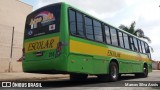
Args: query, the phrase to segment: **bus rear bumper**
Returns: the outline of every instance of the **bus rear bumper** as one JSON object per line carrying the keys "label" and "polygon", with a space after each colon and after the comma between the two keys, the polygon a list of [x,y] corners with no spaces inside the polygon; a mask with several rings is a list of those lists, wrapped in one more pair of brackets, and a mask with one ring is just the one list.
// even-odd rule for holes
{"label": "bus rear bumper", "polygon": [[37,73],[35,72],[41,73],[46,72],[50,72],[55,73],[53,72],[57,73],[56,72],[66,71],[66,64],[64,63],[62,63],[62,61],[58,59],[56,60],[43,60],[35,61],[37,60],[33,61],[28,61],[26,60],[25,62],[25,60],[22,62],[23,72],[32,72]]}

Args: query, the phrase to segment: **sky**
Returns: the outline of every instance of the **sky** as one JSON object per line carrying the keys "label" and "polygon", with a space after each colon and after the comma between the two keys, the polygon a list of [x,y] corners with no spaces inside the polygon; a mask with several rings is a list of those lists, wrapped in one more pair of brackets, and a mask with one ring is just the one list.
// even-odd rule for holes
{"label": "sky", "polygon": [[59,2],[65,2],[71,5],[76,7],[81,10],[88,13],[97,18],[116,27],[118,27],[122,24],[128,26],[134,21],[136,22],[136,29],[140,28],[141,29],[145,32],[143,33],[150,38],[152,42],[148,44],[153,48],[154,52],[152,52],[152,59],[156,61],[160,61],[160,40],[159,42],[160,36],[160,0],[21,0],[21,1],[31,5],[33,6],[33,11],[43,6],[54,3]]}

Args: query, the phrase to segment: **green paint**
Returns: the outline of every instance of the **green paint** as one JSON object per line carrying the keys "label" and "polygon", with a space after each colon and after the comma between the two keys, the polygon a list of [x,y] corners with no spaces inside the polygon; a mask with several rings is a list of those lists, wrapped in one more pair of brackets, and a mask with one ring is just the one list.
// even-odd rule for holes
{"label": "green paint", "polygon": [[[119,58],[120,56],[120,54],[112,51],[110,52],[110,56],[102,56],[92,55],[88,55],[81,53],[70,52],[69,49],[70,51],[69,41],[70,39],[75,40],[79,42],[83,42],[88,44],[95,45],[102,47],[104,47],[119,51],[126,52],[133,55],[137,55],[137,53],[123,49],[118,48],[113,46],[107,45],[104,43],[99,43],[72,36],[69,35],[69,32],[68,27],[69,29],[68,22],[68,7],[72,7],[64,3],[61,4],[60,24],[60,32],[51,34],[45,35],[24,40],[24,43],[42,39],[58,36],[60,37],[60,42],[64,43],[63,44],[62,50],[60,56],[56,56],[56,49],[44,50],[43,56],[36,56],[36,52],[32,52],[25,54],[25,58],[23,61],[23,68],[24,72],[44,71],[52,71],[54,70],[68,72],[68,73],[72,72],[77,73],[96,74],[107,74],[108,72],[109,64],[111,60],[113,55],[117,58],[114,59],[117,59],[119,66],[119,72],[122,73],[127,73],[142,72],[143,68],[142,69],[144,61],[136,61],[131,58],[131,60],[126,60]],[[151,63],[148,63],[149,71],[150,73],[151,69]],[[147,55],[141,55],[145,57]]]}

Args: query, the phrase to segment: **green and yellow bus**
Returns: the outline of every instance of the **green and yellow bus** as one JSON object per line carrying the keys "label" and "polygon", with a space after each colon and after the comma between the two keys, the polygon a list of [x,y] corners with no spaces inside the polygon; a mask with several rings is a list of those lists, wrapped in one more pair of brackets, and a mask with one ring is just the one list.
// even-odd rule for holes
{"label": "green and yellow bus", "polygon": [[32,12],[32,13],[28,15],[26,20],[24,36],[23,53],[23,59],[22,63],[24,72],[42,72],[40,73],[46,72],[51,73],[57,71],[62,73],[66,73],[70,74],[70,80],[77,80],[86,79],[88,75],[96,75],[99,79],[104,80],[116,81],[121,74],[127,74],[131,73],[137,76],[147,77],[148,73],[152,71],[150,50],[148,44],[144,41],[135,36],[117,28],[98,19],[88,14],[65,3],[57,3],[48,5]]}

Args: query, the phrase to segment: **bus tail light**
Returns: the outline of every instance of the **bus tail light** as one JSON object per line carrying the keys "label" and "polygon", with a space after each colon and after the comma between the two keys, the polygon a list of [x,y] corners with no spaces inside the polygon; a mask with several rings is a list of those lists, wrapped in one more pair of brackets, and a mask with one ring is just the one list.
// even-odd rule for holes
{"label": "bus tail light", "polygon": [[62,42],[59,42],[57,46],[57,50],[59,53],[62,49]]}
{"label": "bus tail light", "polygon": [[23,48],[22,51],[22,58],[24,61],[25,57],[25,48]]}
{"label": "bus tail light", "polygon": [[24,57],[25,53],[25,48],[23,48],[22,51],[22,57],[17,60],[17,62],[21,62],[23,60],[24,60],[25,55]]}
{"label": "bus tail light", "polygon": [[23,56],[25,52],[25,48],[22,49],[23,54]]}
{"label": "bus tail light", "polygon": [[62,42],[58,42],[56,50],[56,57],[60,55],[61,54],[62,46]]}

